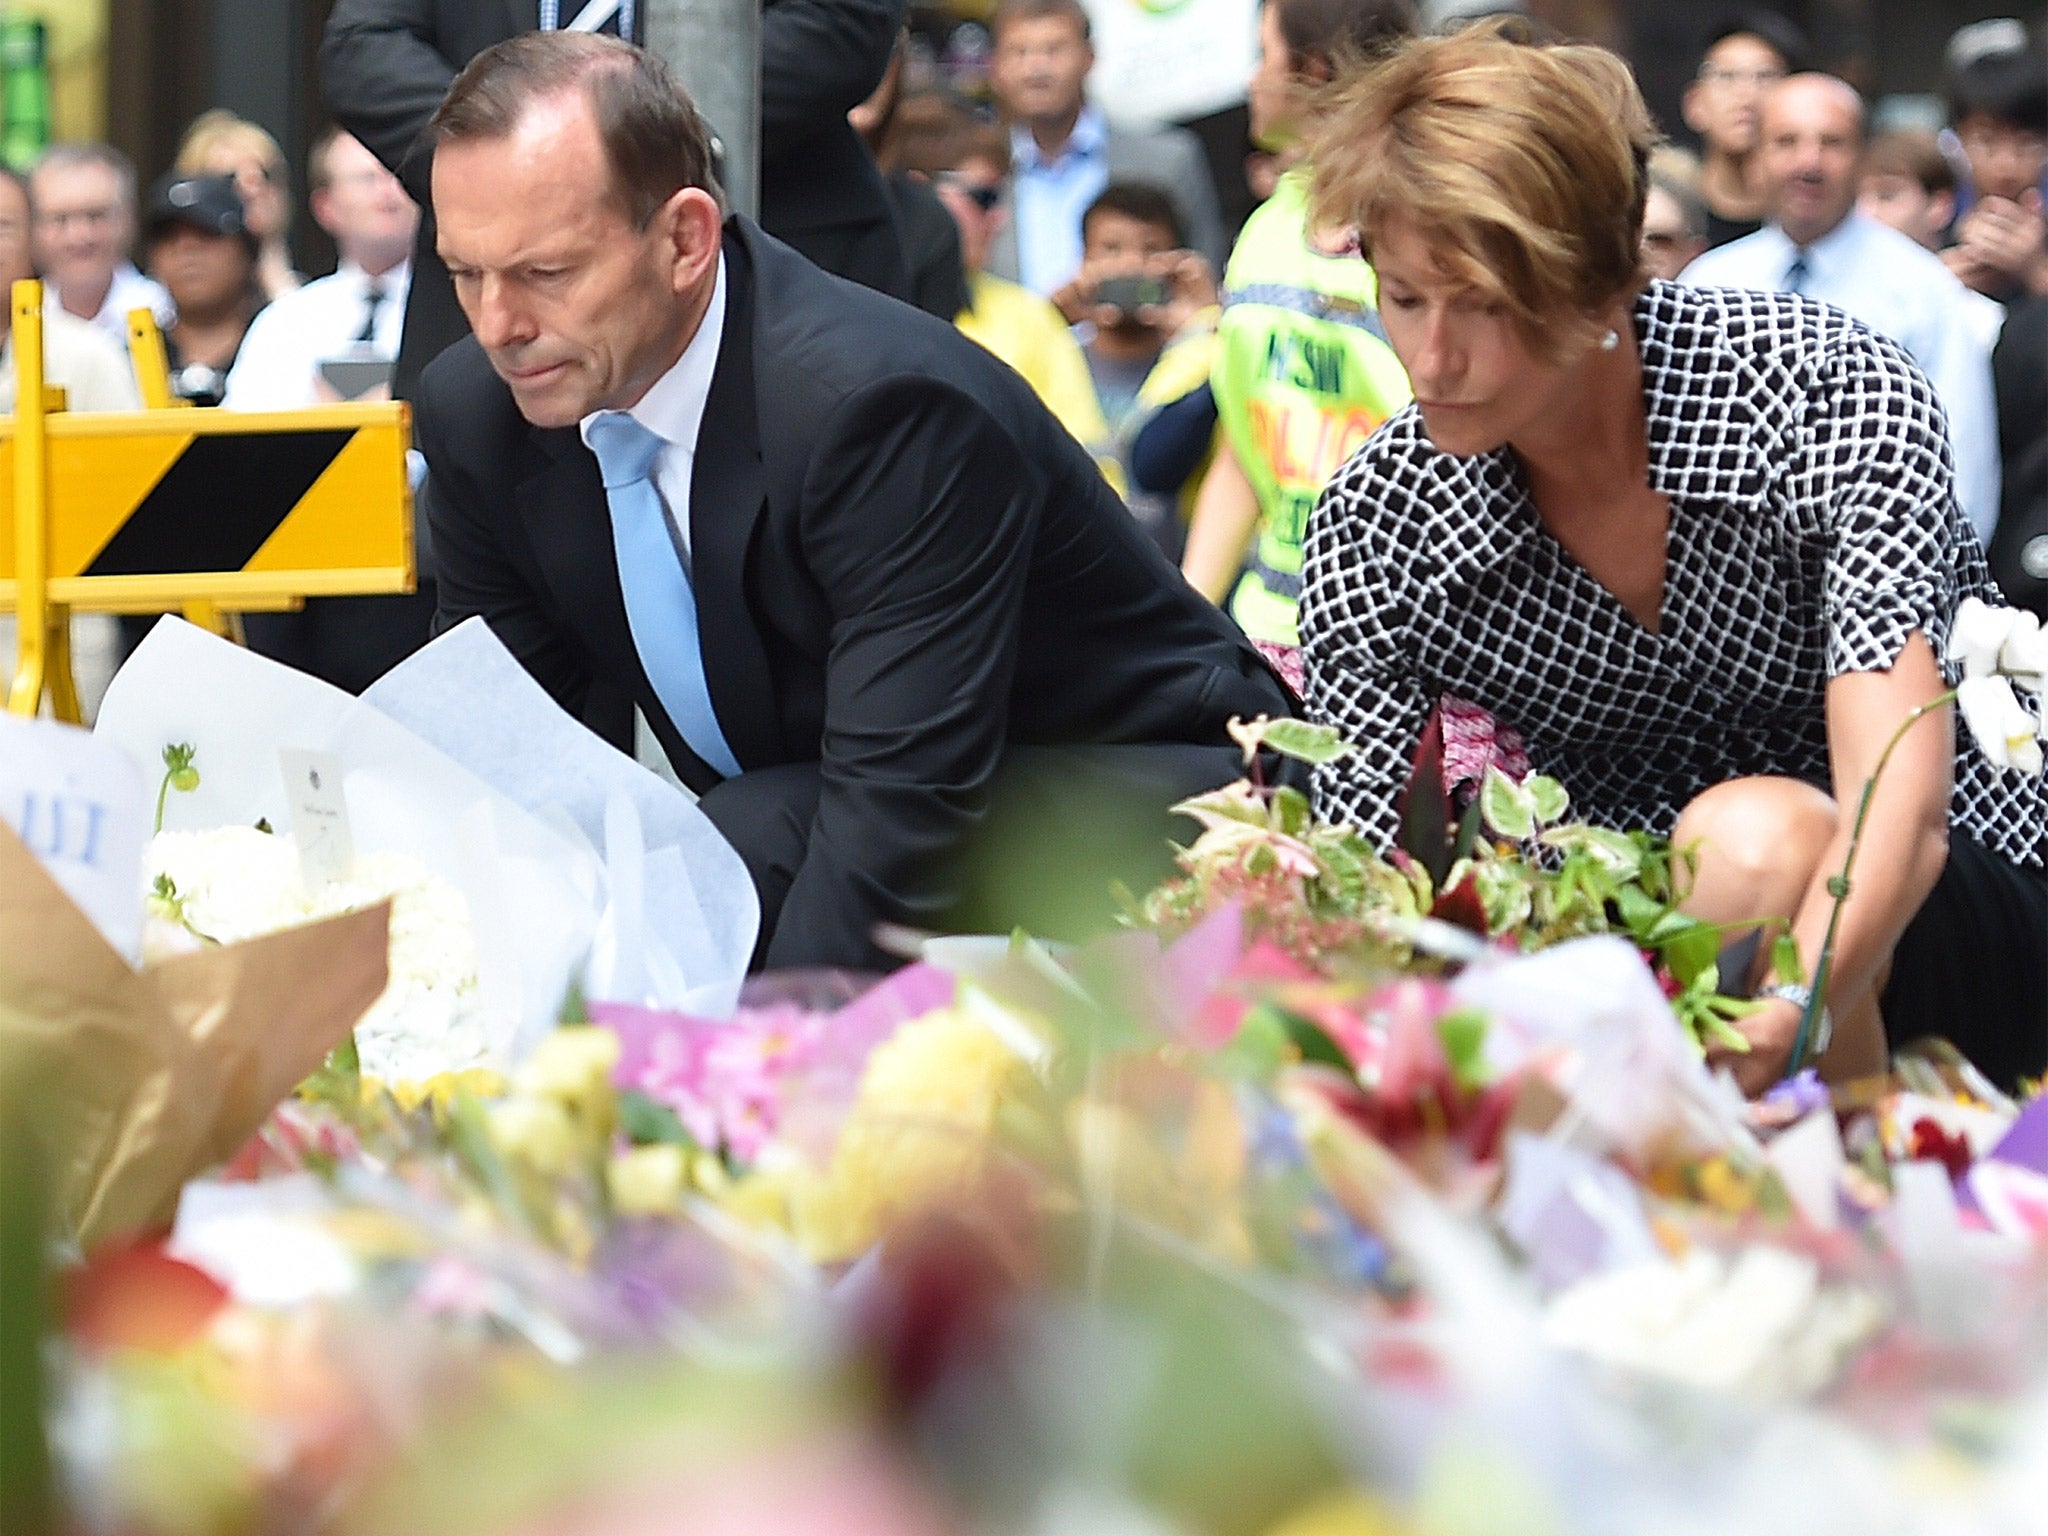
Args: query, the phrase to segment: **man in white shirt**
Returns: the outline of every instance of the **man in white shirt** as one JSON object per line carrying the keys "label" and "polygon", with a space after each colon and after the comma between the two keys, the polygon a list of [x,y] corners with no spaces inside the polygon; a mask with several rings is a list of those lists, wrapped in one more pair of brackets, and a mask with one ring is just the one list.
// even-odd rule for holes
{"label": "man in white shirt", "polygon": [[334,129],[317,141],[308,159],[313,218],[335,239],[340,259],[337,271],[273,300],[251,325],[226,384],[225,409],[286,410],[334,401],[345,392],[356,398],[388,397],[388,380],[365,391],[336,387],[321,375],[325,362],[396,361],[410,276],[410,255],[420,214],[400,183],[355,137]]}
{"label": "man in white shirt", "polygon": [[34,250],[47,287],[50,307],[91,323],[126,350],[128,312],[139,307],[152,309],[160,327],[168,330],[175,320],[175,308],[164,288],[142,275],[129,259],[137,232],[135,172],[131,163],[117,150],[101,143],[53,145],[38,161],[31,176]]}
{"label": "man in white shirt", "polygon": [[1792,76],[1771,88],[1763,103],[1759,167],[1769,216],[1763,230],[1701,255],[1681,276],[1689,284],[1799,293],[1835,306],[1904,346],[1930,379],[1946,412],[1955,464],[1957,500],[1982,541],[1988,544],[1998,516],[2001,469],[1989,357],[1967,312],[1965,290],[1937,256],[1855,208],[1864,143],[1863,104],[1852,86],[1833,76],[1811,73]]}
{"label": "man in white shirt", "polygon": [[[115,411],[140,409],[139,393],[126,352],[89,323],[57,309],[46,314],[44,324],[44,378],[67,391],[67,408],[76,411]],[[30,247],[32,204],[27,181],[11,170],[0,166],[0,293],[10,292],[14,282],[35,276]],[[16,398],[16,379],[11,306],[0,305],[0,414],[12,414]]]}
{"label": "man in white shirt", "polygon": [[[312,214],[337,242],[339,270],[274,300],[252,323],[226,385],[224,409],[283,410],[336,401],[341,394],[322,377],[321,363],[331,361],[396,363],[419,213],[401,184],[358,140],[336,129],[316,142],[308,163]],[[419,589],[411,594],[311,599],[299,613],[247,615],[244,627],[252,649],[356,693],[427,641],[436,601],[431,549],[424,536],[418,540]],[[384,381],[355,398],[389,398],[388,371]]]}

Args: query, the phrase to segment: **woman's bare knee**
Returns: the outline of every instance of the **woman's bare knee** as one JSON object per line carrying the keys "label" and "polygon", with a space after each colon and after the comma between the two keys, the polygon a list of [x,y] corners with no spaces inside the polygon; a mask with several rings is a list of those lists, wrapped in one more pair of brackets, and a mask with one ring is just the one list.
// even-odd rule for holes
{"label": "woman's bare knee", "polygon": [[1673,847],[1696,858],[1696,872],[1686,909],[1713,922],[1791,916],[1811,882],[1816,866],[1835,835],[1838,814],[1833,799],[1814,786],[1790,778],[1755,777],[1728,781],[1706,790],[1688,805],[1673,829]]}

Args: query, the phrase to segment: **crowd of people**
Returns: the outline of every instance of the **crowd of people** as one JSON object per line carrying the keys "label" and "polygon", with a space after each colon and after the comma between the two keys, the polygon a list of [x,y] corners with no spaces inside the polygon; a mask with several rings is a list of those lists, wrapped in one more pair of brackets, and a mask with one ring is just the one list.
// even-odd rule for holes
{"label": "crowd of people", "polygon": [[[1316,780],[1319,809],[1391,836],[1400,781],[1429,711],[1454,696],[1512,723],[1594,819],[1703,838],[1699,901],[1728,922],[1776,916],[1816,948],[1854,796],[1894,724],[1941,689],[1941,650],[1957,602],[1996,595],[2048,617],[2047,72],[2040,39],[2013,22],[1967,28],[1949,49],[1947,126],[1872,130],[1867,102],[1773,12],[1735,14],[1710,30],[1681,114],[1699,153],[1665,146],[1618,58],[1468,17],[1427,37],[1409,0],[1264,0],[1248,104],[1262,203],[1232,239],[1201,144],[1185,130],[1132,130],[1090,100],[1090,18],[1078,0],[1002,0],[990,24],[994,117],[909,77],[894,0],[771,0],[762,13],[761,221],[728,218],[709,134],[656,61],[548,13],[527,33],[508,8],[339,0],[321,54],[334,128],[308,156],[312,213],[340,252],[335,273],[307,283],[288,257],[289,167],[260,127],[209,112],[146,197],[115,150],[64,144],[0,189],[0,257],[49,284],[48,374],[81,410],[133,407],[125,315],[146,305],[163,325],[177,394],[222,409],[280,409],[395,390],[419,412],[422,595],[332,602],[250,625],[252,644],[357,689],[443,623],[480,613],[563,704],[618,740],[636,705],[757,880],[766,963],[869,964],[876,925],[1006,924],[1020,915],[960,859],[996,828],[1010,887],[1033,854],[1086,864],[1096,850],[1044,834],[1079,782],[1118,813],[1087,822],[1105,846],[1159,848],[1159,807],[1228,773],[1227,717],[1301,710],[1341,725],[1359,750]],[[1838,1067],[1968,1001],[2001,1073],[2048,1065],[2048,852],[2040,790],[1927,732],[1892,776],[1844,925],[1835,982]],[[1749,1023],[1759,1087],[1798,1054],[1803,985],[1758,961],[1750,980],[1775,999]]]}

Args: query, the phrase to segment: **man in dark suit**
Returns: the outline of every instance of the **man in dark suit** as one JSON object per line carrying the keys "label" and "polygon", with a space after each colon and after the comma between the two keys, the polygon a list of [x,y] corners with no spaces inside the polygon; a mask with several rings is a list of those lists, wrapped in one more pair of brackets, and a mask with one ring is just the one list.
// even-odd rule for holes
{"label": "man in dark suit", "polygon": [[[869,96],[881,79],[903,19],[905,0],[767,0],[761,18],[762,225],[829,270],[884,292],[905,297],[909,280],[885,189],[867,149],[846,121],[846,112]],[[423,210],[429,207],[430,155],[415,153],[429,119],[459,69],[492,44],[545,25],[575,26],[588,5],[608,16],[601,29],[613,32],[634,7],[609,0],[336,0],[319,51],[323,91],[336,120],[399,176]],[[436,252],[432,215],[422,219],[394,391],[410,399],[425,364],[464,333],[465,321]]]}
{"label": "man in dark suit", "polygon": [[[1016,376],[944,323],[823,273],[743,218],[723,219],[702,126],[659,60],[605,39],[536,34],[493,48],[458,79],[432,125],[440,247],[475,332],[427,370],[418,405],[442,565],[441,624],[481,613],[544,687],[574,711],[593,687],[622,680],[704,808],[746,859],[763,899],[765,964],[873,966],[876,925],[957,926],[1023,915],[1003,902],[1080,802],[1110,810],[1155,867],[1173,800],[1233,777],[1228,718],[1288,711],[1285,691],[1234,626],[1179,579],[1104,485],[1093,464]],[[999,828],[1012,829],[1007,862],[977,873],[963,858]],[[1063,882],[1086,898],[1095,874],[1075,869]]]}

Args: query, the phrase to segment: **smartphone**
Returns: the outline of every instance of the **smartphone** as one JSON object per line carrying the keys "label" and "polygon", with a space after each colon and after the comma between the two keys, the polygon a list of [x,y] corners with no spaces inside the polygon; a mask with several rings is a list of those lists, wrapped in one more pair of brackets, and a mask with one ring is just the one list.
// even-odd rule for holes
{"label": "smartphone", "polygon": [[1165,284],[1154,278],[1134,275],[1106,278],[1096,285],[1094,301],[1097,305],[1116,309],[1132,315],[1144,307],[1162,305],[1167,301],[1168,291]]}

